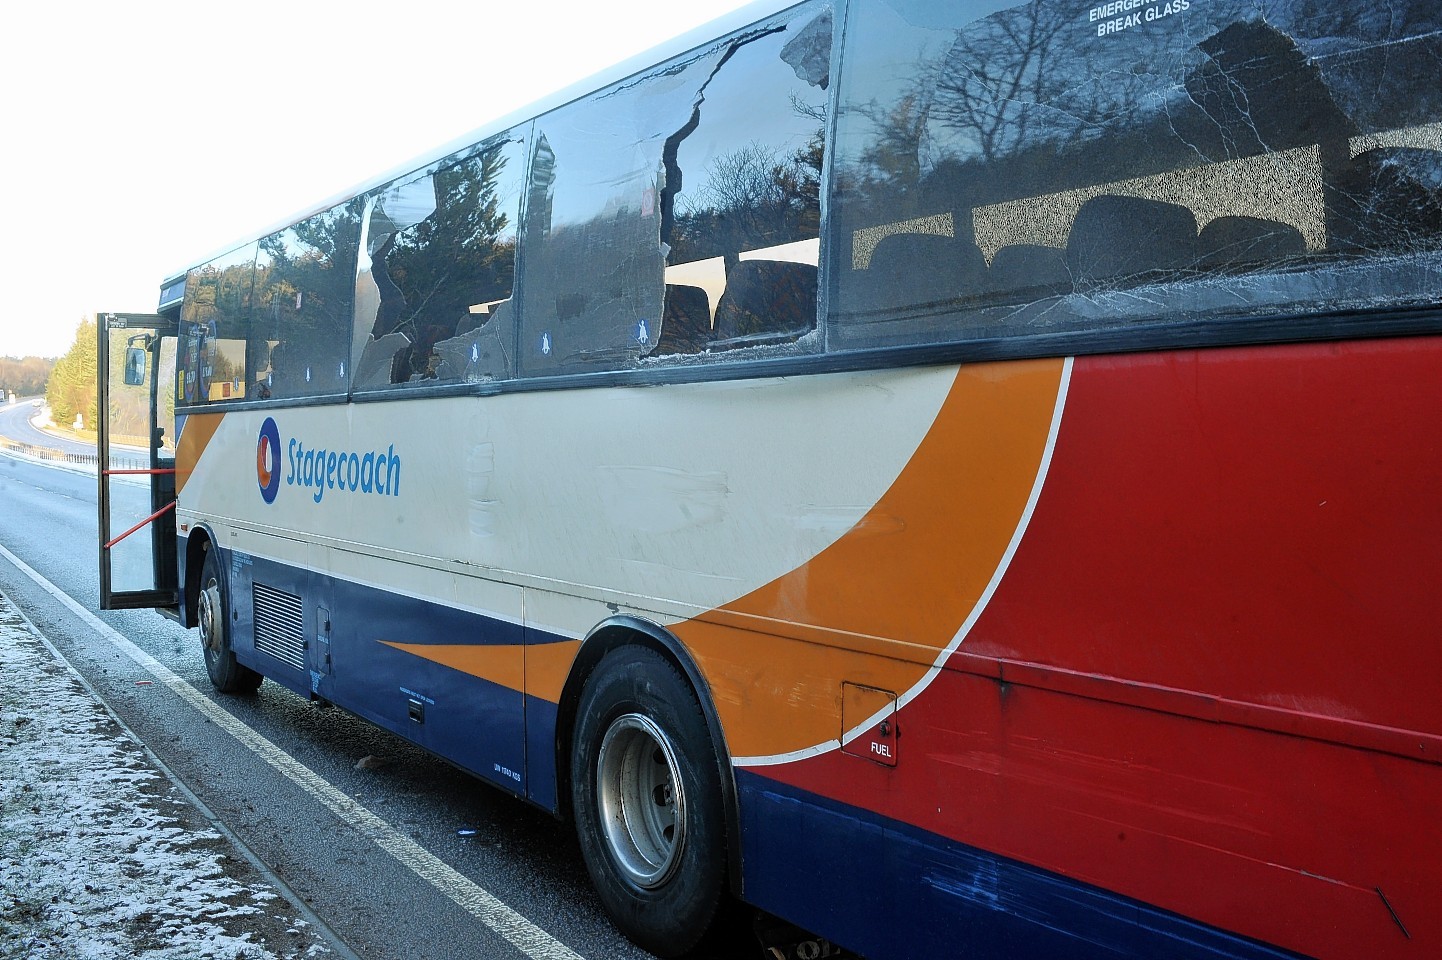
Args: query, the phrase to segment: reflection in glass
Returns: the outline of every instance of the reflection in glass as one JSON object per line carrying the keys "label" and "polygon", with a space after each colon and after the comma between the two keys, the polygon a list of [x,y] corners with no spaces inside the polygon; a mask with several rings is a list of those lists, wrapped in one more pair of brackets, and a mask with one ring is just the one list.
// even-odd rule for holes
{"label": "reflection in glass", "polygon": [[159,357],[154,362],[154,376],[157,382],[156,425],[160,435],[159,457],[173,458],[176,440],[175,417],[177,374],[178,344],[174,337],[166,337],[162,341]]}
{"label": "reflection in glass", "polygon": [[337,394],[346,392],[356,249],[359,235],[358,202],[349,202],[260,240],[256,271],[256,301],[249,345],[250,368],[255,372],[249,387],[249,398],[260,399]]}
{"label": "reflection in glass", "polygon": [[364,227],[355,313],[356,386],[362,388],[509,377],[514,332],[509,310],[517,248],[517,215],[521,193],[524,138],[507,134],[438,163],[421,176],[381,190],[364,201]]}
{"label": "reflection in glass", "polygon": [[184,403],[193,404],[242,399],[245,395],[247,363],[247,341],[253,302],[256,244],[250,244],[190,271],[187,277],[185,298],[181,313],[182,361]]}
{"label": "reflection in glass", "polygon": [[793,341],[815,326],[820,174],[825,87],[829,73],[832,20],[828,3],[809,3],[538,119],[527,210],[522,362],[528,374],[626,369],[642,359],[693,354],[722,347]]}
{"label": "reflection in glass", "polygon": [[[123,471],[174,465],[174,389],[176,381],[176,350],[173,336],[157,340],[152,330],[113,326],[107,330],[107,408],[109,466]],[[155,478],[159,489],[153,496],[151,477],[106,476],[108,527],[102,531],[102,543],[110,542],[143,522],[172,499],[173,489],[166,478]],[[165,537],[168,518],[158,519],[159,528],[145,525],[108,549],[112,589],[123,591],[153,590],[161,581],[154,547],[156,536]],[[133,382],[135,350],[145,359],[138,382]],[[156,423],[152,423],[150,399],[152,386],[156,389]],[[175,535],[172,522],[168,534]]]}
{"label": "reflection in glass", "polygon": [[[106,412],[112,445],[148,450],[150,428],[149,383],[157,373],[147,338],[137,338],[133,330],[121,328],[108,331],[108,408]],[[137,350],[144,362],[138,379],[128,375]],[[170,351],[170,380],[173,384],[174,352]],[[167,381],[162,378],[160,394],[165,396]]]}
{"label": "reflection in glass", "polygon": [[824,150],[825,90],[829,81],[832,14],[825,4],[813,4],[799,11],[791,22],[736,41],[722,66],[708,80],[687,128],[668,153],[667,186],[663,196],[663,241],[669,246],[665,329],[657,352],[687,353],[794,338],[814,328],[820,221],[820,181]]}
{"label": "reflection in glass", "polygon": [[706,72],[707,66],[692,62],[675,81],[653,91],[650,79],[614,88],[538,119],[527,208],[521,344],[522,368],[529,375],[588,369],[619,369],[640,355],[660,327],[664,260],[660,240],[660,211],[657,196],[662,184],[662,150],[667,130],[679,127],[691,110],[688,90]]}
{"label": "reflection in glass", "polygon": [[1251,315],[1289,309],[1422,301],[1437,294],[1442,215],[1442,95],[1425,78],[1442,49],[1442,16],[1431,2],[1408,0],[1379,9],[1288,0],[1225,0],[1148,6],[1137,18],[1091,19],[1094,5],[1033,2],[935,5],[909,0],[866,0],[851,5],[833,184],[832,334],[841,345],[981,337],[1038,329],[1094,329],[1184,316]]}

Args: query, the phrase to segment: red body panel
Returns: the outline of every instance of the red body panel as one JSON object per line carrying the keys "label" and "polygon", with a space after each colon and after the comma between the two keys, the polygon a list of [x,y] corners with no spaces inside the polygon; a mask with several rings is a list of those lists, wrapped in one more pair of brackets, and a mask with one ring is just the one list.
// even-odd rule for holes
{"label": "red body panel", "polygon": [[939,678],[899,715],[899,764],[891,769],[836,752],[767,771],[767,776],[1261,940],[1324,959],[1442,956],[1442,765],[1442,605],[1435,600],[1442,568],[1442,339],[1427,338],[1084,358],[1076,361],[1050,471],[1015,558],[985,612]]}

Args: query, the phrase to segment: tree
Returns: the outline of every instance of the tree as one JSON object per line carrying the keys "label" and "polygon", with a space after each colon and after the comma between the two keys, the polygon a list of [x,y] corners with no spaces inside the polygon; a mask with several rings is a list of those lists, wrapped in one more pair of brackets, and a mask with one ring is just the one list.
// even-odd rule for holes
{"label": "tree", "polygon": [[9,357],[0,357],[0,387],[15,397],[37,395],[43,393],[56,360],[32,356],[28,356],[23,358]]}
{"label": "tree", "polygon": [[515,253],[512,219],[502,205],[501,179],[508,162],[508,141],[495,143],[469,157],[433,174],[436,205],[434,212],[416,225],[394,234],[372,256],[376,281],[382,291],[382,306],[372,333],[376,338],[397,330],[405,334],[411,345],[396,355],[391,382],[434,377],[440,359],[433,354],[434,344],[455,335],[470,319],[469,306],[507,298],[511,292]]}
{"label": "tree", "polygon": [[81,415],[86,427],[91,428],[95,424],[97,409],[97,325],[93,319],[83,319],[77,328],[76,338],[69,350],[55,364],[46,386],[45,394],[55,422],[64,425],[70,425],[77,415]]}
{"label": "tree", "polygon": [[756,141],[712,160],[704,172],[705,179],[678,209],[670,242],[673,262],[687,262],[713,256],[735,257],[739,251],[814,237],[819,233],[820,175],[824,142],[819,131],[805,146],[788,155]]}

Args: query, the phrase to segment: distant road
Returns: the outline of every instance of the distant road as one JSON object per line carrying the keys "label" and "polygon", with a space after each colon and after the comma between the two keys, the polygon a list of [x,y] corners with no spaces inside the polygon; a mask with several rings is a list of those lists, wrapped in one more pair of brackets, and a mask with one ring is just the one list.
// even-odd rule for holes
{"label": "distant road", "polygon": [[27,397],[15,402],[0,405],[0,438],[63,451],[67,453],[95,454],[95,444],[76,441],[48,434],[31,425],[30,419],[40,413],[40,407],[35,404],[39,397]]}
{"label": "distant road", "polygon": [[[76,440],[48,433],[37,428],[30,421],[42,411],[36,402],[43,403],[40,397],[27,397],[16,401],[0,405],[0,440],[9,440],[60,451],[69,454],[96,454],[95,443]],[[124,447],[125,455],[129,455],[134,448]],[[112,452],[122,449],[119,445],[112,444]]]}

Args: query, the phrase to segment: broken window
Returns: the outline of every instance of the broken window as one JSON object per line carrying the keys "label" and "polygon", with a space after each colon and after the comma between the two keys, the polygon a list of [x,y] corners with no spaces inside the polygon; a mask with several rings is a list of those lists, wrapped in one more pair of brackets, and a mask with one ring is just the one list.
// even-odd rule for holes
{"label": "broken window", "polygon": [[253,372],[248,398],[261,399],[344,394],[347,388],[356,252],[360,227],[359,202],[351,201],[260,240],[256,269],[256,291],[247,364]]}
{"label": "broken window", "polygon": [[844,348],[1081,330],[1134,329],[1139,325],[1416,305],[1436,300],[1442,283],[1442,96],[1433,79],[1442,49],[1442,14],[1431,0],[1400,0],[1379,7],[1317,0],[1149,0],[1129,5],[1056,0],[938,5],[918,0],[860,0],[852,5],[839,110],[832,198],[831,344]]}
{"label": "broken window", "polygon": [[664,260],[660,240],[660,192],[664,187],[662,151],[668,129],[679,129],[689,111],[687,88],[694,89],[709,71],[704,63],[692,62],[605,90],[537,119],[524,233],[525,256],[522,311],[521,364],[526,375],[623,369],[648,349],[660,327]]}
{"label": "broken window", "polygon": [[180,404],[197,404],[244,399],[246,395],[248,348],[250,338],[257,245],[252,243],[191,270],[187,276],[181,316],[180,375],[182,383]]}
{"label": "broken window", "polygon": [[830,66],[830,5],[810,2],[549,114],[537,120],[525,234],[526,254],[521,346],[522,365],[529,375],[628,369],[644,362],[780,344],[795,353],[797,341],[815,328],[824,93]]}
{"label": "broken window", "polygon": [[820,185],[824,148],[824,119],[831,52],[832,14],[826,5],[814,4],[799,11],[791,21],[734,46],[700,92],[689,123],[667,142],[667,185],[663,193],[662,238],[667,247],[665,324],[654,354],[689,353],[796,340],[815,328],[820,222]]}
{"label": "broken window", "polygon": [[496,137],[433,165],[419,175],[378,190],[362,201],[361,257],[356,288],[355,331],[355,385],[357,389],[508,378],[513,373],[514,327],[510,303],[516,263],[518,213],[523,179],[524,137],[514,133]]}

